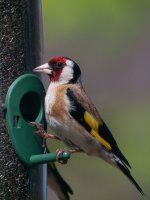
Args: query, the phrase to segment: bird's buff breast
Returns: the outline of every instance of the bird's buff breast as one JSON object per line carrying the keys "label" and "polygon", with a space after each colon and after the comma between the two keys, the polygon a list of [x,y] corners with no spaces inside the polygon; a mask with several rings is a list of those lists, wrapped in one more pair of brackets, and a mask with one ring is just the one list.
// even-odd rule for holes
{"label": "bird's buff breast", "polygon": [[101,149],[101,145],[81,126],[68,114],[70,105],[66,97],[65,92],[66,87],[60,87],[56,89],[50,88],[49,89],[45,98],[45,107],[46,119],[48,123],[57,136],[69,146],[75,146],[79,148],[80,149],[82,149],[89,154],[96,151],[98,145],[100,150]]}
{"label": "bird's buff breast", "polygon": [[46,119],[49,124],[52,128],[57,128],[55,127],[59,126],[61,121],[65,120],[66,116],[66,114],[68,107],[69,107],[68,102],[66,98],[65,92],[66,86],[58,86],[54,87],[50,86],[48,89],[45,99],[45,109]]}

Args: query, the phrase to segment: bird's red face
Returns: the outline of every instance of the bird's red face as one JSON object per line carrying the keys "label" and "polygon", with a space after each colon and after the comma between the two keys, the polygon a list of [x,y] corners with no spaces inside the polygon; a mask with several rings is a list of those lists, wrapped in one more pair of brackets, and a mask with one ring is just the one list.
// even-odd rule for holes
{"label": "bird's red face", "polygon": [[59,81],[58,80],[62,72],[64,67],[66,64],[66,59],[63,57],[55,57],[50,60],[49,61],[49,62],[45,64],[35,68],[33,71],[36,72],[40,72],[48,75],[50,79],[51,82]]}
{"label": "bird's red face", "polygon": [[75,62],[68,58],[64,57],[55,57],[51,59],[50,59],[48,63],[45,64],[35,68],[33,71],[36,72],[40,72],[48,75],[50,79],[51,82],[61,82],[65,83],[74,82],[77,80],[81,73],[79,68],[77,64]]}
{"label": "bird's red face", "polygon": [[51,68],[52,70],[52,74],[50,76],[50,81],[55,82],[56,80],[57,82],[62,73],[64,66],[65,68],[66,62],[67,60],[63,57],[54,57],[56,58],[52,58],[48,63],[48,64]]}

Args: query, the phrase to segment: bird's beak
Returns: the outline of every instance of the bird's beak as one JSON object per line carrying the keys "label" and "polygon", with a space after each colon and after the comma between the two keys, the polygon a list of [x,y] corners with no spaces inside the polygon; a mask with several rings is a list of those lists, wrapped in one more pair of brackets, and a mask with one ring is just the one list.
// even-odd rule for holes
{"label": "bird's beak", "polygon": [[34,72],[43,73],[51,75],[52,74],[52,70],[51,70],[49,65],[47,64],[49,63],[46,63],[33,69]]}

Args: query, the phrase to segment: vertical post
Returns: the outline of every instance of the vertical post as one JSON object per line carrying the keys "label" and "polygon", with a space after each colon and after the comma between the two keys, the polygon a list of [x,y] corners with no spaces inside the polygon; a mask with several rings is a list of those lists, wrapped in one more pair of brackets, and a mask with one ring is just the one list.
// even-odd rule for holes
{"label": "vertical post", "polygon": [[7,130],[3,116],[3,113],[5,98],[8,88],[10,85],[17,77],[26,72],[31,72],[34,67],[41,64],[42,54],[42,44],[41,40],[42,36],[41,27],[41,0],[1,0],[0,3],[0,71],[0,199],[4,199],[26,200],[31,199],[42,200],[46,199],[46,166],[42,165],[31,169],[26,168],[20,161],[15,153],[8,136]]}

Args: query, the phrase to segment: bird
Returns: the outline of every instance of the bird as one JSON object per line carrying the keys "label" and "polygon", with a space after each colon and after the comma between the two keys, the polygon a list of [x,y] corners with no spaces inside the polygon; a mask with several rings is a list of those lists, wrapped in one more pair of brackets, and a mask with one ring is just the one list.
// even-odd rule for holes
{"label": "bird", "polygon": [[48,137],[58,139],[64,142],[69,148],[70,153],[83,152],[89,155],[97,156],[118,169],[127,177],[142,195],[145,195],[143,191],[139,185],[135,180],[131,174],[130,169],[131,167],[128,161],[121,151],[114,137],[102,118],[98,111],[84,90],[81,78],[81,70],[78,64],[73,60],[67,57],[60,56],[52,58],[46,63],[37,67],[32,71],[45,74],[49,77],[49,85],[46,93],[45,100],[45,114],[46,120],[50,127],[54,131],[55,135],[50,134],[45,137],[48,138]]}

